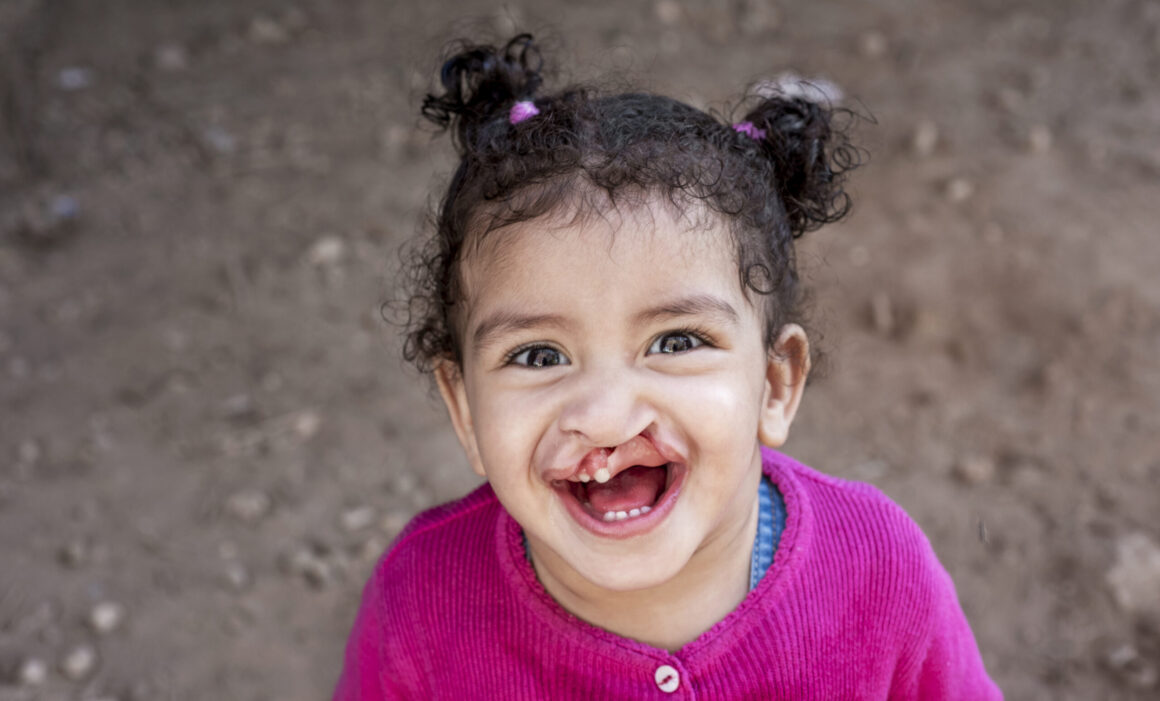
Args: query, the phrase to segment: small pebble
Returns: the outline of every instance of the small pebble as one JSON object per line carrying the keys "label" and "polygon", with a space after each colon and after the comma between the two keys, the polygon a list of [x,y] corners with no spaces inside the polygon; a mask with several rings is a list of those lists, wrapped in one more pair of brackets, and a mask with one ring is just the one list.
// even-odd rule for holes
{"label": "small pebble", "polygon": [[158,46],[154,53],[154,62],[157,67],[163,71],[174,72],[185,70],[189,64],[188,54],[186,50],[182,45],[175,43],[169,43]]}
{"label": "small pebble", "polygon": [[18,673],[18,678],[21,685],[26,686],[38,686],[42,684],[47,680],[48,674],[48,666],[46,662],[40,658],[30,657],[23,660],[20,665]]}
{"label": "small pebble", "polygon": [[1160,574],[1160,548],[1145,533],[1131,533],[1118,539],[1116,543],[1116,562],[1106,575],[1106,580],[1119,607],[1127,613],[1149,615],[1160,618]]}
{"label": "small pebble", "polygon": [[662,25],[671,26],[675,25],[680,21],[683,14],[683,10],[680,4],[674,0],[658,0],[654,5],[654,13],[657,19]]}
{"label": "small pebble", "polygon": [[290,560],[291,571],[303,577],[308,584],[317,589],[325,588],[331,581],[333,577],[330,565],[311,549],[305,548],[295,551]]}
{"label": "small pebble", "polygon": [[253,18],[250,23],[248,32],[250,40],[258,44],[274,45],[284,43],[289,40],[289,35],[285,28],[275,20],[262,14]]}
{"label": "small pebble", "polygon": [[912,136],[911,143],[914,153],[919,156],[925,158],[931,156],[934,152],[938,144],[939,138],[939,131],[937,126],[933,121],[925,120],[916,125]]}
{"label": "small pebble", "polygon": [[49,212],[53,218],[59,222],[74,219],[80,214],[80,205],[76,198],[71,195],[65,194],[59,194],[52,197],[48,205]]}
{"label": "small pebble", "polygon": [[394,492],[401,495],[409,495],[417,489],[418,485],[414,476],[411,473],[405,472],[398,475],[394,481]]}
{"label": "small pebble", "polygon": [[1141,656],[1136,648],[1130,644],[1124,644],[1109,653],[1106,658],[1108,666],[1120,674],[1131,686],[1141,689],[1150,689],[1156,687],[1160,679],[1160,673],[1156,666]]}
{"label": "small pebble", "polygon": [[36,464],[40,461],[43,452],[39,442],[34,439],[27,439],[21,442],[18,451],[19,459],[22,464],[31,466]]}
{"label": "small pebble", "polygon": [[885,35],[877,31],[870,31],[861,35],[859,39],[859,48],[862,55],[867,58],[876,59],[883,57],[887,53],[888,44]]}
{"label": "small pebble", "polygon": [[369,527],[374,523],[376,516],[376,511],[373,507],[367,506],[359,506],[347,510],[342,513],[340,521],[342,529],[348,532],[354,532],[363,530]]}
{"label": "small pebble", "polygon": [[222,155],[227,155],[233,153],[236,149],[236,141],[232,134],[231,134],[223,128],[218,126],[210,126],[203,130],[202,135],[205,142],[212,150]]}
{"label": "small pebble", "polygon": [[961,458],[955,463],[953,471],[955,476],[962,482],[968,485],[977,485],[991,481],[994,476],[996,468],[994,461],[985,456],[974,455]]}
{"label": "small pebble", "polygon": [[1124,644],[1107,654],[1107,660],[1110,665],[1115,668],[1122,668],[1138,658],[1138,653],[1134,646],[1130,644]]}
{"label": "small pebble", "polygon": [[1037,125],[1032,127],[1028,135],[1028,147],[1032,154],[1042,154],[1047,152],[1051,149],[1053,142],[1053,137],[1052,133],[1048,127],[1044,125]]}
{"label": "small pebble", "polygon": [[231,495],[227,500],[226,509],[232,516],[245,523],[254,523],[267,515],[271,507],[271,498],[265,493],[256,489],[245,489]]}
{"label": "small pebble", "polygon": [[966,201],[974,194],[975,188],[971,181],[962,177],[958,177],[950,180],[946,185],[945,192],[947,199],[954,203],[961,203]]}
{"label": "small pebble", "polygon": [[61,663],[61,672],[69,679],[73,681],[82,681],[91,675],[97,665],[97,654],[95,649],[88,645],[79,645],[70,650]]}
{"label": "small pebble", "polygon": [[99,603],[90,611],[89,622],[94,631],[101,635],[107,635],[120,627],[125,617],[126,609],[119,603],[106,601]]}
{"label": "small pebble", "polygon": [[189,347],[190,338],[188,333],[184,329],[170,327],[164,331],[163,338],[163,342],[168,350],[175,353],[180,353],[186,351]]}
{"label": "small pebble", "polygon": [[318,239],[311,248],[308,254],[308,259],[311,264],[317,266],[332,266],[341,262],[346,253],[346,244],[339,236],[330,235]]}
{"label": "small pebble", "polygon": [[82,90],[91,86],[93,82],[93,74],[92,70],[84,67],[67,67],[59,70],[57,81],[59,87],[64,90],[69,91],[75,91]]}
{"label": "small pebble", "polygon": [[294,431],[302,440],[308,440],[316,435],[321,426],[321,418],[317,412],[310,410],[301,411],[295,418],[294,423]]}
{"label": "small pebble", "polygon": [[78,538],[68,542],[61,547],[58,553],[58,557],[62,565],[71,568],[78,568],[88,564],[91,558],[91,550],[88,543],[84,539]]}
{"label": "small pebble", "polygon": [[232,421],[247,421],[255,419],[258,413],[257,404],[251,395],[242,393],[232,396],[222,402],[222,412],[225,418]]}
{"label": "small pebble", "polygon": [[246,567],[240,563],[236,562],[229,562],[225,568],[225,579],[228,585],[235,591],[241,591],[247,589],[252,582],[252,578]]}

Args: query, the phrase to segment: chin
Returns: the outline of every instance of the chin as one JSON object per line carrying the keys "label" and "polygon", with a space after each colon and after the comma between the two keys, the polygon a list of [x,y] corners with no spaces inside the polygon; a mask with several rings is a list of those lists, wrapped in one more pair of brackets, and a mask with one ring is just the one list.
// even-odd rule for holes
{"label": "chin", "polygon": [[610,558],[599,558],[597,562],[570,563],[573,568],[585,579],[595,586],[608,591],[623,592],[639,591],[659,587],[677,576],[687,560],[673,556],[663,558],[655,557],[644,558],[637,554],[631,554]]}

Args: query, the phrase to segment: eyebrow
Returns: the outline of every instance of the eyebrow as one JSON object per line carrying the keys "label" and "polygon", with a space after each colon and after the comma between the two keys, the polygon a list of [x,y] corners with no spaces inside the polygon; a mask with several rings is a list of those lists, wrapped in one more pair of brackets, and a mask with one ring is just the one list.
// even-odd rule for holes
{"label": "eyebrow", "polygon": [[727,322],[736,323],[740,318],[738,312],[726,300],[710,295],[693,295],[669,301],[656,306],[645,309],[637,313],[634,318],[635,323],[642,324],[662,319],[677,317],[706,315],[718,317]]}
{"label": "eyebrow", "polygon": [[473,343],[477,349],[483,349],[495,342],[496,338],[500,337],[506,334],[528,329],[542,327],[562,327],[567,324],[563,316],[548,314],[522,314],[508,310],[501,310],[484,319],[476,328],[472,335]]}

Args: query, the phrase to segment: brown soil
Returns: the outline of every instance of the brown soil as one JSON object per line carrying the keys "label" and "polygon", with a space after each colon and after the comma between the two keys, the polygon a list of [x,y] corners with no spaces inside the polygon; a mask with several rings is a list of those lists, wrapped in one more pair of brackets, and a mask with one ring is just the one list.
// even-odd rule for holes
{"label": "brown soil", "polygon": [[416,108],[455,18],[474,16],[502,35],[519,25],[548,28],[559,57],[593,57],[565,72],[580,77],[627,69],[657,90],[720,106],[749,82],[788,70],[831,79],[878,121],[859,132],[873,159],[854,181],[855,216],[809,237],[801,252],[818,295],[816,320],[831,358],[829,374],[811,385],[788,452],[827,472],[877,483],[920,521],[955,580],[989,669],[1011,699],[1156,699],[1160,661],[1160,245],[1156,222],[1160,207],[1160,5],[1149,0],[981,2],[530,2],[502,12],[483,2],[111,2],[8,0],[0,15],[0,699],[319,699],[330,693],[361,587],[376,557],[415,510],[458,496],[476,484],[427,385],[399,362],[397,333],[380,320],[399,244],[420,229],[427,197],[449,169],[449,145],[416,128]]}

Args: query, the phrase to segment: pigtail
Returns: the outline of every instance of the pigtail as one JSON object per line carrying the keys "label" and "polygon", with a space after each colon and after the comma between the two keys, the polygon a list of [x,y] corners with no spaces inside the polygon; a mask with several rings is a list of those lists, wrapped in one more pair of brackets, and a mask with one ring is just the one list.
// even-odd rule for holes
{"label": "pigtail", "polygon": [[760,101],[735,128],[758,141],[761,149],[774,165],[775,188],[781,196],[790,230],[794,238],[840,219],[848,213],[852,202],[843,187],[846,173],[861,164],[862,153],[849,142],[845,132],[834,125],[837,115],[857,116],[847,110],[835,110],[801,97],[774,95]]}
{"label": "pigtail", "polygon": [[525,33],[512,38],[502,48],[488,45],[459,44],[457,51],[443,63],[440,80],[444,91],[442,95],[427,94],[422,106],[422,115],[440,127],[452,130],[454,140],[461,154],[476,141],[482,127],[501,113],[505,114],[517,101],[530,100],[542,83],[542,59],[531,35]]}

